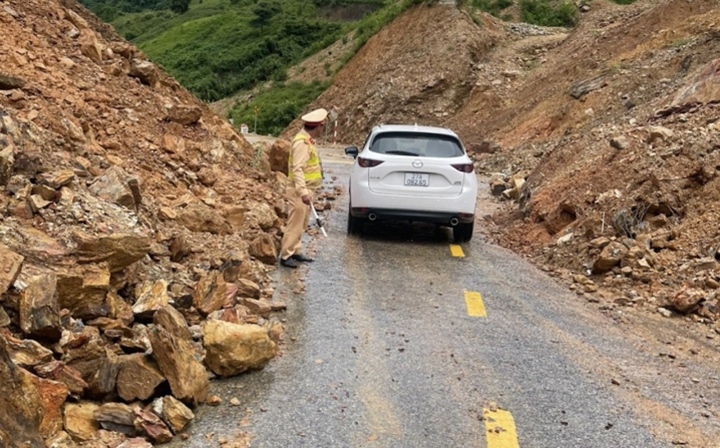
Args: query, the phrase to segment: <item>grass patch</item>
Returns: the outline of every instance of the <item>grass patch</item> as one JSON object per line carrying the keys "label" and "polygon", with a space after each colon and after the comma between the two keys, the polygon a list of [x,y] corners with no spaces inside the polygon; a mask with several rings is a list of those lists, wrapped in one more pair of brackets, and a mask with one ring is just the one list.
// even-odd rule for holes
{"label": "grass patch", "polygon": [[514,4],[513,0],[471,0],[470,5],[474,7],[490,14],[494,16],[499,17],[499,16],[503,10],[513,5]]}
{"label": "grass patch", "polygon": [[579,19],[579,13],[577,9],[573,4],[566,1],[557,2],[550,0],[520,0],[521,19],[525,22],[542,26],[574,27]]}

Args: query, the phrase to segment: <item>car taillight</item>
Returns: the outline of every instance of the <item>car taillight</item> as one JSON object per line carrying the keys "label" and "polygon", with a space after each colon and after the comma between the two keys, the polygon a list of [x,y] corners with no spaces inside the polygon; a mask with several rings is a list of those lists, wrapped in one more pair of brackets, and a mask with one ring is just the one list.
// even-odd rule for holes
{"label": "car taillight", "polygon": [[454,164],[451,166],[459,171],[466,173],[472,173],[474,168],[474,167],[473,163],[470,163],[466,164]]}
{"label": "car taillight", "polygon": [[359,166],[365,168],[374,167],[379,165],[384,162],[383,161],[359,157],[357,158]]}

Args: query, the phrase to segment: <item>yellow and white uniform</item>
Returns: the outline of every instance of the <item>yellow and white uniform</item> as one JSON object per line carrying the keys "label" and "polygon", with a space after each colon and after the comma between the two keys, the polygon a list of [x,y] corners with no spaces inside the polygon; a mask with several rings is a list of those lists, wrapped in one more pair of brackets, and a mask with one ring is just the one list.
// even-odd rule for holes
{"label": "yellow and white uniform", "polygon": [[314,140],[305,130],[301,130],[294,138],[288,161],[288,176],[291,182],[286,192],[289,209],[289,215],[282,241],[281,258],[285,260],[296,254],[300,253],[302,235],[308,223],[309,211],[309,206],[302,202],[302,196],[311,195],[322,186],[322,169],[319,155]]}

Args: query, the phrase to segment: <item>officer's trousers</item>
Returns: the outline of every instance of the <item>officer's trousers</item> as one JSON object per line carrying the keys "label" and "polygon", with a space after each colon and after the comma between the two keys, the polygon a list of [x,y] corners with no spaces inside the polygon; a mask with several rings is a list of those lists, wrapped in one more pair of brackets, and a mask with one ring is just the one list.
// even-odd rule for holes
{"label": "officer's trousers", "polygon": [[282,240],[281,254],[280,255],[282,259],[289,259],[292,255],[300,253],[302,235],[307,227],[310,207],[302,202],[301,196],[295,188],[291,186],[286,191],[286,199],[289,207],[288,214],[288,218]]}

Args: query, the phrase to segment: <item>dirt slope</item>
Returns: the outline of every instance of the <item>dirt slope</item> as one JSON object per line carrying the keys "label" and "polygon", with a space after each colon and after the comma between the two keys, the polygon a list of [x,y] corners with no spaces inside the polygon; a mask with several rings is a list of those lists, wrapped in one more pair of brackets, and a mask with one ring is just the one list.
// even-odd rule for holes
{"label": "dirt slope", "polygon": [[[475,81],[475,64],[491,48],[502,33],[498,30],[493,32],[491,21],[486,29],[479,29],[468,15],[452,6],[420,6],[410,10],[377,33],[334,78],[332,85],[314,104],[326,107],[336,106],[342,113],[339,127],[343,142],[361,143],[370,125],[402,122],[439,123],[462,108],[468,100]],[[296,129],[299,123],[293,123],[288,129]]]}
{"label": "dirt slope", "polygon": [[337,74],[333,86],[310,107],[337,106],[340,110],[339,134],[344,143],[360,144],[368,128],[379,123],[403,122],[450,126],[457,131],[476,158],[479,171],[494,175],[493,190],[507,201],[507,209],[485,220],[499,242],[531,256],[582,294],[605,303],[602,307],[635,306],[669,315],[689,313],[697,320],[711,323],[717,320],[718,255],[717,212],[718,86],[717,58],[720,8],[715,2],[681,2],[666,0],[642,0],[627,6],[594,0],[575,29],[553,29],[504,22],[482,14],[480,27],[454,5],[417,6],[384,28]]}

